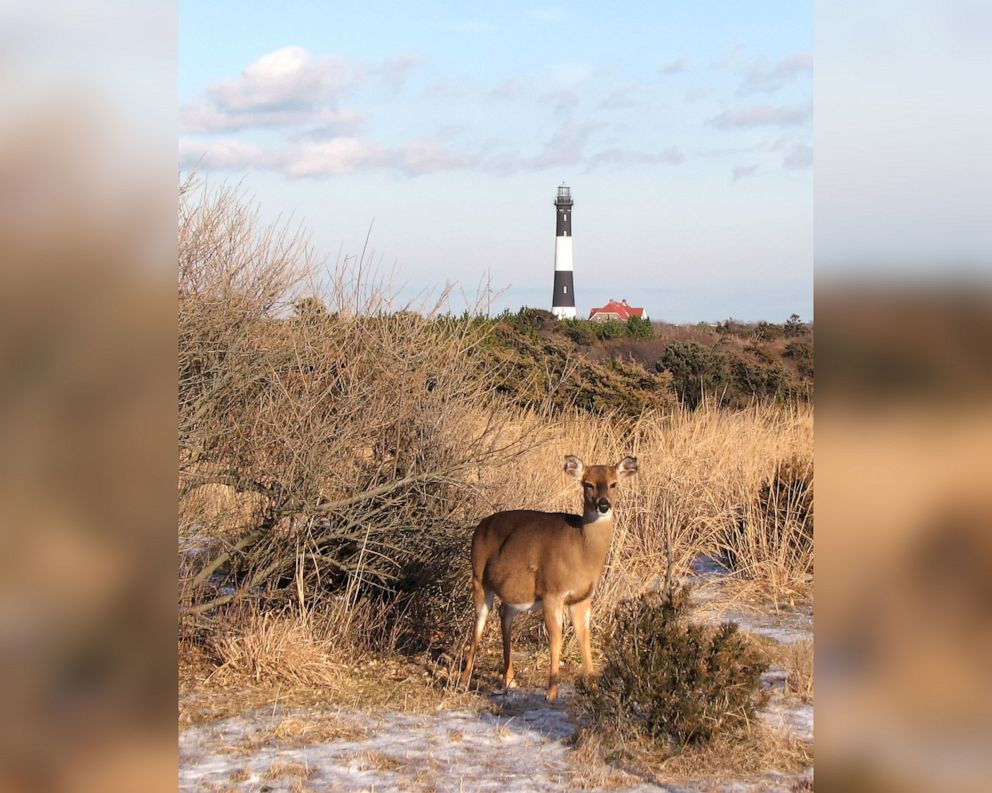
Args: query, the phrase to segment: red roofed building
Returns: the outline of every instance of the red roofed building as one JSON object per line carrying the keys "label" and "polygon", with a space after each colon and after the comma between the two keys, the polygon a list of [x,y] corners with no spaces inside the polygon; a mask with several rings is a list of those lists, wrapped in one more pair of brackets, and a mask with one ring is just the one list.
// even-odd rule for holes
{"label": "red roofed building", "polygon": [[634,316],[647,319],[644,308],[630,306],[626,300],[618,301],[611,299],[606,305],[600,308],[593,308],[590,313],[589,318],[590,320],[603,322],[611,320],[616,320],[625,322],[630,318]]}

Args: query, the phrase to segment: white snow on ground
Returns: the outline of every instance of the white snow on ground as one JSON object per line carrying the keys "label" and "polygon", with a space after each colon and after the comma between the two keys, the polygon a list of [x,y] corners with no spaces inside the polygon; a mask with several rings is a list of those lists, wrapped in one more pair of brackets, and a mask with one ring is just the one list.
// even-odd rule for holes
{"label": "white snow on ground", "polygon": [[[391,713],[371,719],[355,712],[343,718],[369,734],[364,738],[298,746],[265,746],[249,753],[220,753],[246,743],[249,747],[263,741],[287,715],[320,720],[320,714],[265,710],[210,725],[189,728],[180,735],[180,790],[204,790],[229,784],[233,773],[244,769],[238,784],[244,790],[261,790],[262,781],[270,791],[290,790],[300,776],[264,779],[274,763],[294,763],[312,771],[305,785],[311,790],[381,791],[558,791],[571,789],[572,766],[565,741],[575,729],[563,706],[545,704],[542,691],[511,693],[521,713],[509,718],[463,711],[416,714]],[[642,784],[627,791],[662,791],[666,788]],[[331,718],[341,722],[343,716],[336,712]]]}
{"label": "white snow on ground", "polygon": [[719,561],[701,554],[693,563],[693,573],[682,581],[692,586],[691,600],[700,607],[697,617],[709,623],[736,622],[743,631],[760,635],[780,643],[787,644],[813,638],[813,608],[811,603],[792,608],[784,608],[772,613],[742,604],[712,605],[712,601],[722,602],[722,587],[728,572]]}
{"label": "white snow on ground", "polygon": [[[457,792],[468,791],[563,791],[577,788],[567,741],[576,730],[564,703],[545,703],[542,690],[521,689],[510,692],[503,708],[517,715],[503,716],[461,710],[421,714],[394,712],[373,716],[352,712],[305,710],[295,708],[268,707],[237,718],[187,728],[179,737],[180,758],[179,789],[184,791],[219,790],[271,791],[324,790],[356,792],[419,791]],[[785,673],[772,670],[762,681],[772,692],[772,701],[760,717],[773,727],[791,732],[802,740],[812,741],[812,706],[787,701],[782,694]],[[318,735],[322,720],[359,736],[322,742],[279,741],[277,727],[287,719],[307,721]],[[811,778],[812,770],[796,776],[771,773],[756,779],[741,780],[717,789],[737,793],[795,790],[797,783]],[[670,787],[643,783],[608,789],[622,793],[672,792],[687,793],[714,789],[712,783],[686,784]],[[571,687],[562,686],[563,701],[574,695]]]}
{"label": "white snow on ground", "polygon": [[813,638],[813,611],[811,606],[804,605],[775,614],[770,614],[747,608],[726,607],[700,615],[703,620],[709,622],[736,622],[743,631],[763,636],[783,644],[789,644]]}

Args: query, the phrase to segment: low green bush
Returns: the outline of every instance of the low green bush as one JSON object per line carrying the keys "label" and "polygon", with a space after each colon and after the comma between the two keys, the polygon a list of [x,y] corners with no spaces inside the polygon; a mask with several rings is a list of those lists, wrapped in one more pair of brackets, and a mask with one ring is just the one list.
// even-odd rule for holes
{"label": "low green bush", "polygon": [[601,340],[623,338],[628,337],[628,328],[626,323],[611,319],[606,321],[595,321],[590,324],[597,338]]}
{"label": "low green bush", "polygon": [[813,377],[813,350],[812,346],[809,342],[797,340],[793,340],[788,342],[783,353],[784,357],[793,358],[796,362],[797,368],[800,374],[807,377]]}
{"label": "low green bush", "polygon": [[807,327],[798,314],[793,313],[784,324],[784,335],[787,337],[793,337],[803,335],[808,331]]}
{"label": "low green bush", "polygon": [[627,321],[627,334],[630,338],[637,339],[645,339],[652,338],[654,334],[654,330],[650,320],[637,316],[631,316]]}
{"label": "low green bush", "polygon": [[707,348],[693,342],[676,341],[669,345],[661,359],[655,365],[657,372],[667,371],[671,373],[673,386],[681,401],[686,407],[695,408],[700,404],[704,396],[718,394],[724,390],[729,380],[727,361],[725,356],[715,350]]}
{"label": "low green bush", "polygon": [[591,346],[596,340],[596,335],[589,321],[572,319],[561,322],[561,330],[564,335],[574,343],[580,346]]}
{"label": "low green bush", "polygon": [[709,741],[718,735],[742,732],[753,718],[755,707],[761,699],[760,678],[768,666],[757,648],[742,635],[734,622],[714,627],[688,622],[684,612],[689,593],[684,588],[668,599],[654,593],[621,603],[612,618],[604,645],[602,673],[597,682],[579,682],[580,704],[596,728],[603,728],[618,735],[629,735],[632,730],[647,738],[669,740],[682,745]]}

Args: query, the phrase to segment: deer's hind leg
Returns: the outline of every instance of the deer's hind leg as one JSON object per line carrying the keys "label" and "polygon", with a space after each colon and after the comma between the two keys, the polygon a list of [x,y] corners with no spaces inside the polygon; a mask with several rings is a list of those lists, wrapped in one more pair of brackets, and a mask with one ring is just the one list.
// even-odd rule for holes
{"label": "deer's hind leg", "polygon": [[486,590],[480,580],[473,576],[473,600],[476,614],[471,644],[467,657],[465,667],[460,680],[460,686],[464,689],[468,688],[473,670],[476,657],[488,616],[492,608],[495,593]]}
{"label": "deer's hind leg", "polygon": [[502,628],[503,658],[503,688],[506,690],[516,685],[514,681],[514,671],[512,666],[511,647],[511,634],[513,622],[520,610],[506,603],[502,603],[500,609]]}

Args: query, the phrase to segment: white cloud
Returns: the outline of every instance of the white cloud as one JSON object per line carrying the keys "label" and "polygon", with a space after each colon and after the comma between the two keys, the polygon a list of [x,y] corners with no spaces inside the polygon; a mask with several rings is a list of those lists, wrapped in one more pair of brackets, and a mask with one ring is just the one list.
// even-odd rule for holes
{"label": "white cloud", "polygon": [[488,92],[487,96],[492,99],[506,100],[517,98],[525,93],[524,85],[517,79],[508,79],[497,86]]}
{"label": "white cloud", "polygon": [[561,117],[569,117],[580,101],[579,95],[573,91],[569,90],[559,90],[545,93],[540,96],[541,103],[550,107],[556,116]]}
{"label": "white cloud", "polygon": [[207,92],[217,106],[232,113],[264,110],[305,108],[336,100],[341,91],[364,79],[366,68],[360,65],[349,64],[341,60],[327,56],[315,57],[302,47],[290,46],[269,53],[244,69],[241,77],[217,84]]}
{"label": "white cloud", "polygon": [[729,129],[771,126],[795,126],[807,123],[811,117],[811,109],[808,105],[796,106],[785,106],[756,105],[733,110],[724,111],[710,120],[711,124],[720,129]]}
{"label": "white cloud", "polygon": [[[629,126],[611,139],[602,132],[610,127],[602,121],[578,117],[584,99],[572,86],[575,77],[587,68],[580,64],[559,64],[554,70],[549,89],[538,99],[556,118],[548,139],[534,151],[512,138],[489,138],[472,142],[464,138],[460,127],[440,124],[436,133],[387,143],[365,133],[373,120],[341,105],[360,84],[378,79],[390,93],[402,90],[412,70],[425,59],[419,54],[404,55],[376,64],[349,63],[337,58],[315,56],[302,47],[292,46],[273,51],[246,67],[239,77],[214,84],[196,101],[182,108],[184,129],[205,134],[184,138],[180,143],[181,166],[222,170],[273,169],[290,178],[318,178],[381,170],[412,176],[465,169],[502,175],[565,166],[593,168],[680,164],[686,156],[676,145],[658,151],[625,143],[636,130]],[[424,96],[453,100],[480,95],[479,87],[462,82],[433,82],[424,88]],[[503,100],[536,95],[524,76],[505,80],[483,96]],[[646,85],[636,82],[616,89],[601,101],[601,109],[629,107]],[[233,133],[259,128],[276,129],[280,138],[264,144],[242,140]]]}
{"label": "white cloud", "polygon": [[357,138],[341,137],[325,141],[302,143],[287,154],[284,170],[287,176],[300,177],[347,174],[379,163],[383,155],[381,149],[364,143]]}
{"label": "white cloud", "polygon": [[659,69],[659,73],[663,75],[669,75],[679,73],[684,71],[688,68],[689,62],[687,56],[682,56],[668,63]]}
{"label": "white cloud", "polygon": [[572,121],[567,121],[559,127],[548,141],[542,151],[530,161],[530,167],[541,168],[559,165],[569,165],[578,163],[583,160],[586,147],[595,131],[604,128],[605,124],[594,122],[577,123]]}
{"label": "white cloud", "polygon": [[427,59],[425,55],[418,53],[410,53],[388,60],[374,70],[376,74],[380,75],[387,88],[394,93],[399,92],[404,86],[413,68]]}
{"label": "white cloud", "polygon": [[812,76],[813,70],[813,56],[805,52],[799,52],[789,56],[778,62],[769,64],[766,60],[758,60],[750,67],[740,88],[740,93],[753,93],[757,92],[770,93],[780,88],[790,81],[801,76]]}
{"label": "white cloud", "polygon": [[179,138],[179,159],[182,167],[187,169],[222,170],[242,170],[250,168],[271,168],[277,165],[278,157],[253,144],[231,139],[200,140],[189,138]]}
{"label": "white cloud", "polygon": [[737,182],[744,178],[756,175],[759,167],[758,165],[749,165],[745,166],[734,166],[731,171],[732,181],[736,183]]}
{"label": "white cloud", "polygon": [[395,92],[401,89],[411,69],[424,58],[416,53],[398,56],[375,67],[328,56],[316,56],[300,46],[286,46],[265,55],[245,68],[239,77],[217,83],[209,88],[203,97],[182,107],[180,116],[183,130],[190,132],[218,132],[263,127],[283,127],[313,124],[331,125],[353,120],[357,114],[339,108],[341,98],[373,75],[381,79],[387,88]]}
{"label": "white cloud", "polygon": [[564,9],[560,6],[537,6],[530,9],[525,14],[531,18],[542,22],[555,23],[563,21],[566,15]]}
{"label": "white cloud", "polygon": [[602,165],[622,166],[663,164],[676,165],[683,163],[686,159],[684,154],[678,146],[671,146],[659,152],[634,151],[617,147],[605,149],[590,157],[585,172],[589,172]]}
{"label": "white cloud", "polygon": [[783,167],[790,169],[800,169],[812,167],[813,163],[813,151],[812,147],[806,144],[801,143],[795,145],[786,155],[783,161]]}

